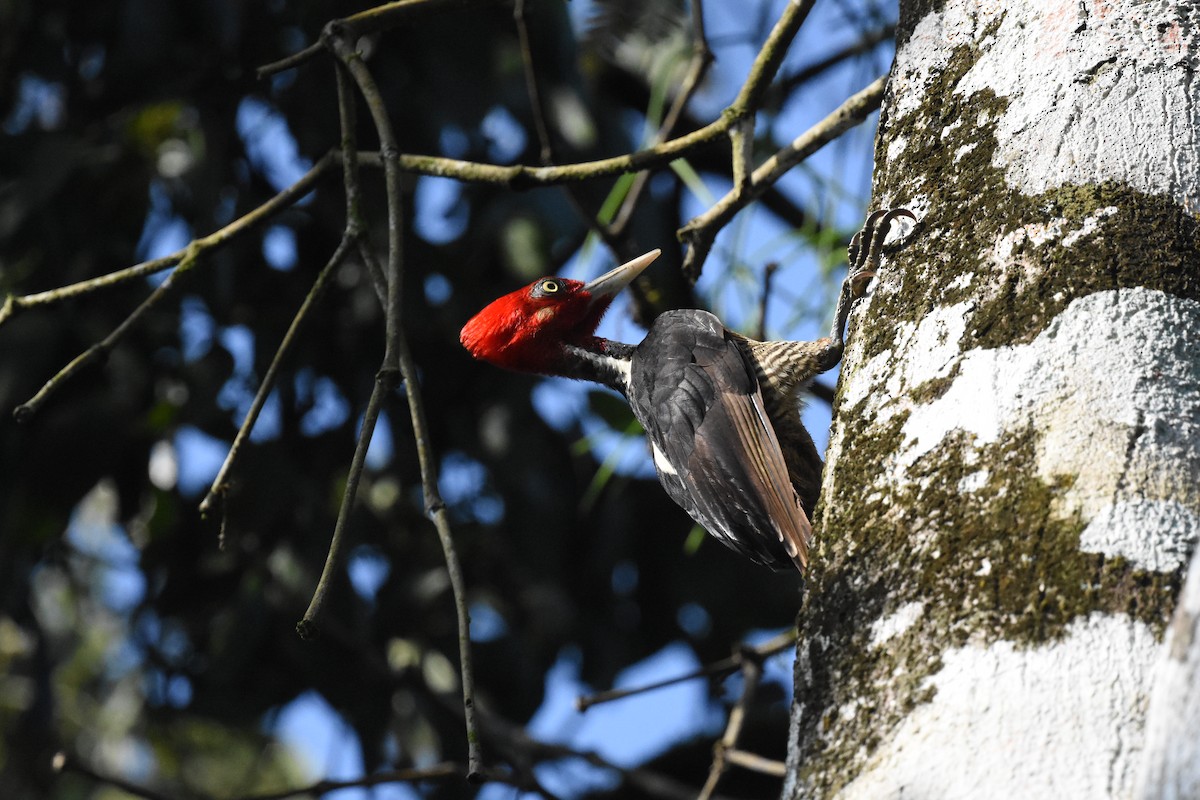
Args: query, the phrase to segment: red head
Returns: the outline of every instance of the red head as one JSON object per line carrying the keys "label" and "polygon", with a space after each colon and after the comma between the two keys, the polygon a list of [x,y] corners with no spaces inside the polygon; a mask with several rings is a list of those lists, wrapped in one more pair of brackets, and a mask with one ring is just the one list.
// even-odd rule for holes
{"label": "red head", "polygon": [[460,342],[476,358],[510,370],[539,373],[553,373],[563,357],[563,344],[593,349],[596,342],[595,331],[614,297],[646,268],[661,252],[655,250],[617,268],[589,283],[552,277],[542,278],[521,289],[495,300],[467,322],[460,334]]}

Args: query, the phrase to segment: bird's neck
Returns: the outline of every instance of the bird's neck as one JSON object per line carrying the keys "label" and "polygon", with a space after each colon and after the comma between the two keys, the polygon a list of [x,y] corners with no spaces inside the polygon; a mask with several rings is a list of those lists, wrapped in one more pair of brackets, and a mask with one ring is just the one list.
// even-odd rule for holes
{"label": "bird's neck", "polygon": [[599,383],[627,395],[630,380],[632,356],[636,346],[595,337],[584,346],[568,344],[563,346],[563,358],[554,373],[566,377]]}

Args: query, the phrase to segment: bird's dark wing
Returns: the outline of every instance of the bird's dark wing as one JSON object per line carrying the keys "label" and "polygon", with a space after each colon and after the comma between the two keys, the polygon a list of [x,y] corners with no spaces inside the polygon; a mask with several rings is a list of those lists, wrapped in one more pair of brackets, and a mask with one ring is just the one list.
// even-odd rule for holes
{"label": "bird's dark wing", "polygon": [[802,570],[807,564],[811,525],[796,496],[776,434],[766,414],[756,376],[742,352],[716,317],[705,311],[671,311],[658,318],[633,355],[628,395],[631,406],[647,432],[660,480],[670,496],[715,537],[752,560],[779,569],[793,562]]}

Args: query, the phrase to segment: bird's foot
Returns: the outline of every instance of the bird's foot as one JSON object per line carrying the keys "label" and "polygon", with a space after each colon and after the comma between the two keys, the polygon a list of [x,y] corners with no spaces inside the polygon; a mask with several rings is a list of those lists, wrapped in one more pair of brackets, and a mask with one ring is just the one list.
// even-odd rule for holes
{"label": "bird's foot", "polygon": [[848,291],[851,299],[857,299],[864,294],[867,286],[878,270],[880,253],[893,221],[904,216],[915,222],[916,216],[906,208],[876,210],[867,218],[862,229],[855,233],[850,242],[848,251],[849,263],[849,274],[843,286],[843,292]]}
{"label": "bird's foot", "polygon": [[862,229],[853,235],[848,249],[849,273],[842,286],[831,334],[831,338],[839,348],[844,341],[845,328],[853,301],[863,296],[867,287],[876,274],[883,245],[893,221],[903,216],[915,221],[915,214],[904,208],[874,211],[867,219]]}

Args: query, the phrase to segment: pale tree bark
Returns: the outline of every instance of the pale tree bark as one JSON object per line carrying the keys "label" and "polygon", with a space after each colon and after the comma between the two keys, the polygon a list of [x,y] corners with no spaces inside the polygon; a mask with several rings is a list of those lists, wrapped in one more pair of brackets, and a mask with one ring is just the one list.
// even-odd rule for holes
{"label": "pale tree bark", "polygon": [[[897,55],[877,137],[875,208],[909,206],[920,218],[852,318],[817,521],[818,543],[801,617],[786,797],[899,798],[1133,798],[1148,740],[1147,709],[1154,692],[1176,697],[1159,676],[1195,663],[1164,650],[1164,638],[1200,528],[1200,12],[1193,0],[1045,0],[902,2]],[[1192,765],[1200,730],[1190,730]],[[1165,736],[1182,742],[1178,724]]]}
{"label": "pale tree bark", "polygon": [[1190,569],[1162,650],[1153,683],[1151,700],[1146,723],[1145,744],[1136,796],[1140,800],[1185,800],[1200,798],[1200,709],[1200,550],[1193,553]]}

